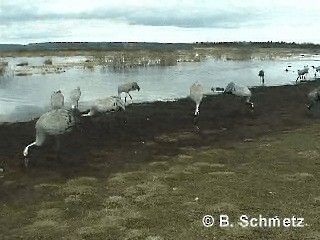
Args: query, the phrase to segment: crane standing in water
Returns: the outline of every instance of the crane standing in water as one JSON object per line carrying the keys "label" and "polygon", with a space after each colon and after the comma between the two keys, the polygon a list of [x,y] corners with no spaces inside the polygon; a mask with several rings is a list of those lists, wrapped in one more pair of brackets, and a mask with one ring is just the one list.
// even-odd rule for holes
{"label": "crane standing in water", "polygon": [[79,98],[80,100],[81,92],[79,85],[77,88],[72,90],[70,93],[70,98],[73,106],[74,104],[78,109]]}
{"label": "crane standing in water", "polygon": [[132,102],[132,97],[129,92],[132,91],[136,90],[140,91],[140,88],[138,84],[136,83],[138,82],[128,82],[130,83],[126,83],[118,86],[118,95],[121,99],[121,94],[123,91],[126,95],[125,96],[125,103],[126,101],[127,96],[128,94]]}
{"label": "crane standing in water", "polygon": [[264,77],[264,73],[263,69],[261,69],[258,74],[259,78],[260,76],[260,80],[262,83],[263,86],[264,84],[264,80],[265,82]]}

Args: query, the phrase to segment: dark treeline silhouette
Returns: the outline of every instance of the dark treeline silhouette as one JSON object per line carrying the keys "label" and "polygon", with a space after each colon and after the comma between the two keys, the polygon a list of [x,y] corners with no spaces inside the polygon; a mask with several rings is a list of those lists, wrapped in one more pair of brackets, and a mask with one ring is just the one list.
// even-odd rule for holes
{"label": "dark treeline silhouette", "polygon": [[26,45],[18,44],[0,44],[0,52],[11,51],[50,51],[62,50],[60,51],[69,50],[100,50],[98,51],[105,50],[142,50],[146,49],[155,50],[169,50],[188,49],[192,49],[193,45],[189,43],[164,43],[142,42],[47,42],[43,43],[31,43]]}
{"label": "dark treeline silhouette", "polygon": [[243,48],[247,47],[266,48],[299,48],[318,49],[320,48],[320,44],[308,43],[283,42],[275,42],[271,41],[263,42],[253,42],[238,41],[234,42],[205,42],[183,43],[167,43],[145,42],[57,42],[35,43],[31,43],[26,45],[18,44],[0,44],[0,52],[15,51],[50,51],[79,50],[125,50],[155,50],[159,51],[166,50],[172,51],[182,49],[186,50],[190,50],[196,47],[230,47]]}
{"label": "dark treeline silhouette", "polygon": [[219,47],[217,46],[224,47],[245,47],[252,46],[250,47],[270,48],[319,48],[320,44],[310,43],[305,43],[285,42],[284,41],[278,42],[271,41],[263,42],[254,42],[248,41],[250,42],[242,41],[237,41],[235,42],[196,42],[193,44],[197,46],[210,47]]}

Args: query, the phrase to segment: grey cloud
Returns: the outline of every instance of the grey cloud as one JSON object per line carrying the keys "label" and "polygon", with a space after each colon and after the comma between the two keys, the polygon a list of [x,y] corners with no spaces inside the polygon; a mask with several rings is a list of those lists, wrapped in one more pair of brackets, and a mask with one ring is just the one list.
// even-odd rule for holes
{"label": "grey cloud", "polygon": [[171,12],[171,13],[164,15],[160,13],[158,14],[153,14],[152,16],[136,15],[132,15],[127,18],[130,24],[137,24],[155,26],[173,26],[187,28],[206,28],[204,27],[213,28],[235,28],[250,24],[251,22],[256,21],[259,16],[255,14],[236,12],[228,12],[206,13],[197,13],[188,15],[178,14]]}
{"label": "grey cloud", "polygon": [[188,9],[178,9],[160,8],[162,9],[152,8],[141,9],[139,8],[105,8],[99,9],[89,12],[62,14],[52,12],[47,14],[42,13],[37,10],[36,6],[32,6],[21,8],[10,6],[2,6],[2,12],[0,15],[0,21],[3,23],[30,21],[41,20],[62,19],[96,19],[117,20],[121,20],[133,25],[158,26],[172,26],[186,28],[213,28],[235,28],[249,25],[261,18],[264,15],[258,11],[241,10],[239,11],[226,9],[222,11],[220,10],[202,8]]}

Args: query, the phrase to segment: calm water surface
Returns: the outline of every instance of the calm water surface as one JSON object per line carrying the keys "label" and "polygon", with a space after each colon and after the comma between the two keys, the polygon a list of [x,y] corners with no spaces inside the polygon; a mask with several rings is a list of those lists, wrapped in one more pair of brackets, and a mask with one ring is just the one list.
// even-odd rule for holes
{"label": "calm water surface", "polygon": [[[80,108],[83,110],[89,107],[94,99],[117,95],[117,85],[134,80],[142,87],[140,92],[132,92],[134,102],[157,101],[169,101],[189,96],[189,87],[196,81],[202,82],[208,94],[211,87],[224,87],[231,81],[237,82],[249,86],[257,86],[261,84],[258,75],[259,70],[262,66],[265,72],[265,84],[269,86],[273,85],[294,84],[297,77],[297,69],[301,69],[306,65],[310,66],[309,75],[309,79],[313,78],[314,72],[311,65],[320,66],[320,56],[312,56],[308,57],[299,57],[282,60],[257,60],[229,61],[210,59],[203,62],[198,62],[180,63],[176,66],[168,66],[164,67],[156,66],[141,68],[130,69],[125,71],[115,71],[110,68],[96,67],[93,69],[85,69],[81,67],[68,68],[65,73],[53,74],[35,74],[28,76],[14,76],[12,79],[0,82],[0,122],[9,121],[26,121],[38,116],[49,109],[50,99],[52,92],[60,89],[64,94],[68,106],[69,96],[69,92],[75,87],[80,86],[82,93],[80,101]],[[46,58],[44,57],[36,57],[32,58],[5,58],[4,61],[8,61],[11,68],[16,68],[16,64],[26,61],[33,66],[41,66]],[[54,63],[60,63],[84,61],[86,57],[54,57],[52,59]],[[284,70],[288,68],[288,73]]]}

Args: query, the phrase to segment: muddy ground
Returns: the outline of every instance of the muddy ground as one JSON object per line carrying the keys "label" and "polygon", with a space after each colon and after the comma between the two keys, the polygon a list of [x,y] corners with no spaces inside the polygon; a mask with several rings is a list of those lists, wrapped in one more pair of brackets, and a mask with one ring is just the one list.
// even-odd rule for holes
{"label": "muddy ground", "polygon": [[[320,195],[319,186],[320,155],[311,140],[319,135],[311,129],[319,130],[320,120],[307,110],[307,92],[320,85],[317,81],[292,86],[260,87],[252,89],[255,108],[253,112],[238,98],[230,95],[205,96],[200,108],[200,116],[195,126],[193,116],[195,105],[189,98],[173,102],[161,102],[129,105],[125,112],[118,112],[96,117],[82,119],[81,125],[68,135],[63,137],[63,148],[58,162],[56,156],[54,139],[49,139],[44,146],[31,151],[28,168],[24,167],[22,152],[24,146],[34,140],[36,120],[24,123],[5,124],[0,126],[0,167],[4,170],[0,174],[0,202],[1,208],[0,229],[1,239],[122,239],[214,239],[308,239],[320,239],[319,218],[311,214],[319,210]],[[231,229],[225,231],[216,226],[208,229],[201,224],[201,217],[212,212],[236,215],[241,213],[290,216],[301,213],[306,219],[307,225],[304,229]],[[292,161],[298,154],[288,153],[294,148],[286,140],[286,135],[291,133],[296,145],[306,144],[309,152],[316,152],[311,159],[306,158],[304,163]],[[279,195],[267,200],[258,192],[272,192],[274,187]],[[273,180],[279,175],[294,178],[298,183],[290,180],[282,184]],[[262,141],[267,146],[275,143],[276,149],[264,151],[260,149]],[[212,166],[225,169],[217,171],[216,175],[207,173]],[[176,195],[169,191],[179,189],[180,184],[183,191]],[[285,199],[290,206],[279,205],[279,201]],[[286,160],[288,164],[286,169],[278,169]],[[185,219],[180,226],[176,221],[176,217]],[[202,184],[215,182],[211,189]],[[311,206],[304,197],[317,204]],[[247,164],[253,164],[246,173]],[[217,179],[220,173],[225,179]],[[169,171],[171,175],[161,176]],[[251,182],[260,182],[253,186]]]}

